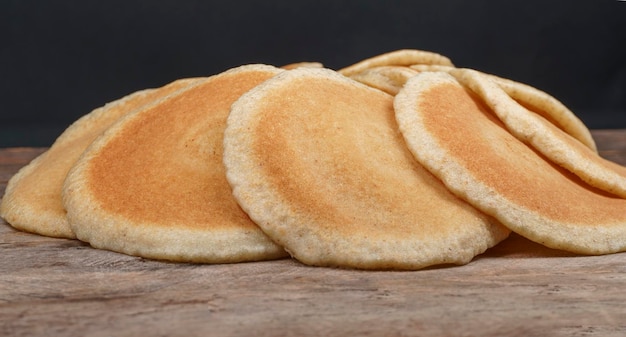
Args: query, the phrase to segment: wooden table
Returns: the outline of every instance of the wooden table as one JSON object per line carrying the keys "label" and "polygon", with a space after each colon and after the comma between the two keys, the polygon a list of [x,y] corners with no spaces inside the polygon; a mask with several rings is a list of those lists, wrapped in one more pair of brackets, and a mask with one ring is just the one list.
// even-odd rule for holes
{"label": "wooden table", "polygon": [[[626,253],[601,256],[579,256],[542,247],[515,235],[465,266],[433,268],[411,272],[380,272],[308,267],[289,259],[267,262],[220,265],[180,264],[148,260],[93,248],[76,240],[54,239],[17,231],[2,221],[0,228],[0,336],[237,336],[437,336],[626,336]],[[626,165],[626,130],[595,130],[594,135],[603,156]],[[0,150],[0,193],[12,174],[44,149],[13,148]]]}

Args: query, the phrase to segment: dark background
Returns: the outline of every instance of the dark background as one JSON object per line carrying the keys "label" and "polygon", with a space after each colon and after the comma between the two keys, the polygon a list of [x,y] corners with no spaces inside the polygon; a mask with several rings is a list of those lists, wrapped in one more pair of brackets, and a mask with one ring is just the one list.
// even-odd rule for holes
{"label": "dark background", "polygon": [[458,67],[470,67],[530,84],[555,96],[571,109],[591,128],[626,128],[626,2],[614,0],[518,1],[479,0],[465,1],[362,1],[234,0],[226,1],[172,0],[54,1],[0,0],[0,146],[48,146],[71,122],[95,108],[136,90],[163,85],[178,78],[211,75],[242,64],[259,63],[278,65],[301,61],[318,61],[330,68],[337,69],[374,55],[402,48],[410,48],[434,51],[448,56]]}

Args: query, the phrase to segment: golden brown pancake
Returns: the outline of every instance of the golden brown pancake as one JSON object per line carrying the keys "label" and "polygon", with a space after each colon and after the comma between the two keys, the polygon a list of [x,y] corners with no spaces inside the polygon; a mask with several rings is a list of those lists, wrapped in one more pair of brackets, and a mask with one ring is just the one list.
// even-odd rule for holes
{"label": "golden brown pancake", "polygon": [[202,80],[146,108],[126,116],[100,136],[85,152],[67,176],[63,191],[63,199],[70,225],[78,239],[85,241],[96,247],[148,258],[187,262],[223,263],[270,259],[286,256],[284,250],[272,242],[247,216],[239,207],[231,194],[222,162],[222,137],[230,105],[243,93],[281,71],[277,68],[264,65],[247,65]]}
{"label": "golden brown pancake", "polygon": [[422,73],[410,79],[395,98],[394,106],[400,129],[411,151],[421,164],[442,180],[451,191],[477,208],[499,220],[510,229],[531,240],[549,247],[584,254],[605,254],[626,250],[626,200],[611,195],[588,185],[572,174],[549,161],[509,133],[482,101],[447,73]]}
{"label": "golden brown pancake", "polygon": [[382,54],[365,59],[347,67],[343,68],[337,71],[346,76],[350,76],[360,72],[366,69],[378,66],[406,66],[418,64],[433,64],[438,65],[453,66],[452,62],[447,57],[437,53],[426,51],[410,49],[403,49]]}
{"label": "golden brown pancake", "polygon": [[617,195],[626,198],[626,168],[601,157],[594,151],[557,127],[552,123],[540,115],[533,113],[517,102],[502,90],[500,86],[479,72],[467,69],[456,69],[450,73],[462,84],[476,93],[504,124],[512,134],[542,154],[548,159],[574,173],[587,183],[595,187]]}
{"label": "golden brown pancake", "polygon": [[379,66],[375,67],[369,68],[350,76],[350,78],[374,88],[381,90],[391,95],[395,95],[409,78],[417,74],[419,72],[405,66]]}
{"label": "golden brown pancake", "polygon": [[547,93],[529,85],[508,79],[488,74],[491,79],[514,100],[529,110],[543,117],[559,128],[579,141],[593,151],[597,153],[596,145],[590,131],[578,117],[560,101]]}
{"label": "golden brown pancake", "polygon": [[78,119],[59,136],[50,148],[24,167],[15,175],[10,180],[0,206],[0,214],[9,224],[18,229],[47,236],[55,237],[74,238],[74,234],[69,227],[61,198],[62,184],[69,170],[83,152],[95,138],[123,115],[193,83],[197,79],[180,79],[158,89],[148,89],[139,91],[107,104]]}
{"label": "golden brown pancake", "polygon": [[[487,77],[494,82],[513,99],[529,110],[541,116],[588,147],[593,151],[597,153],[596,145],[589,130],[577,116],[561,102],[547,93],[529,85],[494,75],[481,72],[479,73]],[[458,69],[454,67],[437,65],[412,65],[410,68],[419,72],[435,72],[439,71],[453,73],[462,72],[466,69]]]}
{"label": "golden brown pancake", "polygon": [[463,264],[505,238],[510,233],[507,229],[451,194],[440,182],[417,163],[405,145],[394,120],[392,96],[349,79],[331,70],[301,68],[282,73],[246,93],[233,104],[224,136],[224,161],[235,198],[252,219],[274,240],[301,262],[311,265],[371,269],[418,269],[437,264]]}

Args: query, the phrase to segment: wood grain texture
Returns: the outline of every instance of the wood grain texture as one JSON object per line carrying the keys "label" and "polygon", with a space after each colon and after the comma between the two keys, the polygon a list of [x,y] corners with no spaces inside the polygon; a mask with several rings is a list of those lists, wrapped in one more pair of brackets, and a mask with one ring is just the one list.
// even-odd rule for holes
{"label": "wood grain texture", "polygon": [[[2,221],[0,228],[0,336],[265,336],[625,336],[626,329],[626,253],[601,256],[578,256],[540,246],[515,235],[465,266],[432,268],[413,272],[378,272],[309,267],[289,259],[276,261],[221,265],[180,264],[155,261],[94,249],[79,241],[49,238],[17,231]],[[598,130],[593,132],[602,156],[626,165],[626,130]],[[0,190],[4,190],[9,177],[43,149],[0,149]]]}

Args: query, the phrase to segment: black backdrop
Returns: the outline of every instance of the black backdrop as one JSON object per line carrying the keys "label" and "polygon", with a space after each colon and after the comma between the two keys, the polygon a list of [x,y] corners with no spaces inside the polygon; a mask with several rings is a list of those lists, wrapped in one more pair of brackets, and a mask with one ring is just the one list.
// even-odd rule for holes
{"label": "black backdrop", "polygon": [[242,64],[263,63],[278,65],[300,61],[317,61],[336,69],[377,54],[403,48],[413,48],[438,52],[450,57],[457,66],[474,68],[527,83],[549,92],[568,106],[591,128],[626,128],[626,2],[614,0],[516,1],[482,0],[463,1],[451,0],[438,1],[242,0],[217,1],[185,0],[32,1],[24,0],[0,0],[0,146],[48,146],[73,120],[107,102],[139,89],[159,86],[178,78],[211,75]]}

